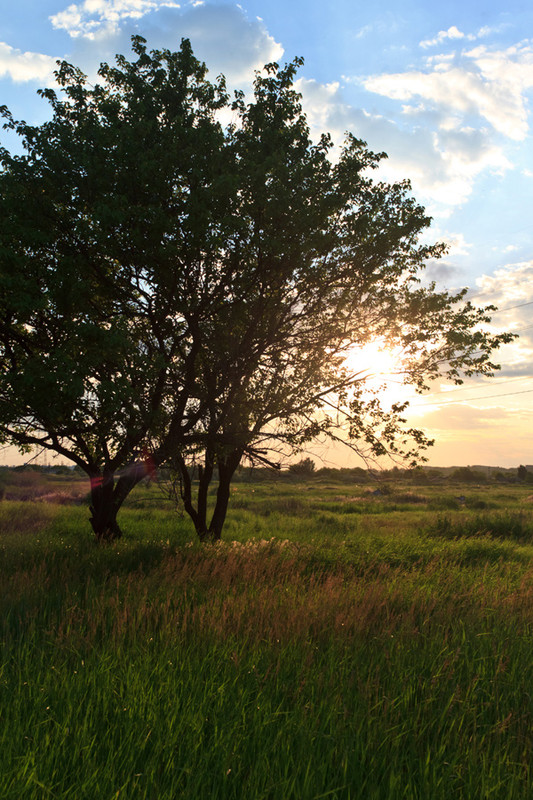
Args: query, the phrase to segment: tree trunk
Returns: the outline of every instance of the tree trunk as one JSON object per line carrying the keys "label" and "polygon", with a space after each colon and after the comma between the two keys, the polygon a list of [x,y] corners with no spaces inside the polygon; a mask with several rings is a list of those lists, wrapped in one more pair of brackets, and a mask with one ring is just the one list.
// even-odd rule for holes
{"label": "tree trunk", "polygon": [[91,515],[90,521],[94,532],[98,541],[103,542],[107,542],[115,540],[121,537],[122,532],[116,520],[118,509],[115,504],[114,499],[114,477],[112,473],[111,475],[99,476],[91,476],[91,503],[90,507]]}
{"label": "tree trunk", "polygon": [[231,481],[242,456],[242,451],[234,451],[231,455],[224,459],[220,459],[217,463],[219,475],[219,479],[217,491],[217,497],[215,506],[207,534],[205,538],[210,541],[220,541],[227,512],[230,494]]}
{"label": "tree trunk", "polygon": [[188,468],[184,459],[180,456],[177,457],[177,462],[181,477],[181,496],[185,510],[193,522],[195,530],[201,542],[209,539],[209,533],[207,527],[207,499],[209,486],[212,478],[213,470],[213,459],[209,450],[205,457],[205,465],[199,467],[199,479],[196,508],[193,502],[192,483]]}
{"label": "tree trunk", "polygon": [[122,532],[117,522],[117,514],[126,498],[139,481],[145,477],[146,472],[142,464],[136,464],[119,477],[115,484],[115,477],[113,473],[108,473],[103,476],[91,475],[91,503],[90,507],[91,515],[90,519],[91,525],[98,541],[103,542],[108,542],[116,540],[122,536]]}
{"label": "tree trunk", "polygon": [[198,513],[198,520],[203,533],[207,532],[207,511],[208,491],[212,479],[214,463],[211,453],[208,451],[205,458],[205,466],[199,468],[198,503],[197,501]]}
{"label": "tree trunk", "polygon": [[207,495],[213,472],[213,458],[210,451],[207,452],[204,466],[199,469],[199,481],[196,508],[193,501],[192,483],[188,468],[183,457],[178,456],[176,461],[182,478],[181,489],[181,495],[186,513],[189,515],[194,524],[196,532],[201,542],[220,541],[229,501],[231,481],[242,455],[242,450],[234,451],[229,457],[217,459],[218,475],[218,486],[215,506],[209,526],[207,524]]}

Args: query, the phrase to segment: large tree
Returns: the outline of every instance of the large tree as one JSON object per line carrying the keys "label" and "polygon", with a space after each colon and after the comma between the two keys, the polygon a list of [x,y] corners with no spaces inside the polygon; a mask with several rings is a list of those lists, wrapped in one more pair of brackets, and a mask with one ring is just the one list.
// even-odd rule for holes
{"label": "large tree", "polygon": [[186,41],[178,53],[147,54],[142,39],[134,39],[135,63],[118,56],[116,68],[101,65],[102,83],[92,88],[78,69],[61,62],[56,75],[62,96],[49,89],[40,92],[52,105],[52,119],[38,127],[14,121],[6,108],[1,109],[7,125],[22,137],[23,156],[0,150],[0,430],[5,442],[48,449],[73,460],[91,477],[91,522],[98,538],[109,539],[121,535],[115,517],[126,495],[145,474],[145,462],[161,461],[162,453],[145,454],[150,435],[157,429],[161,446],[179,448],[184,437],[192,431],[203,407],[195,383],[195,346],[190,347],[192,331],[211,310],[198,268],[216,246],[227,210],[225,182],[228,172],[223,130],[214,115],[228,100],[221,80],[215,86],[205,79],[206,69],[194,57]]}
{"label": "large tree", "polygon": [[[42,91],[52,105],[53,119],[37,127],[14,121],[4,107],[7,124],[22,136],[24,156],[0,151],[0,429],[5,442],[46,448],[73,459],[92,478],[92,527],[101,539],[120,535],[115,516],[126,495],[144,474],[144,461],[172,465],[180,476],[182,499],[201,539],[221,537],[233,474],[242,458],[272,463],[272,450],[294,451],[317,435],[338,436],[340,419],[347,420],[351,445],[359,451],[416,458],[427,442],[421,431],[405,429],[402,402],[385,409],[365,387],[365,373],[352,374],[345,355],[377,338],[402,352],[402,379],[421,390],[439,373],[459,382],[462,374],[492,373],[491,351],[508,337],[487,335],[478,325],[488,321],[487,309],[475,309],[462,297],[421,287],[419,275],[427,260],[442,255],[443,246],[420,244],[420,236],[431,221],[411,197],[408,182],[391,185],[372,180],[371,173],[383,157],[349,134],[336,161],[328,135],[313,143],[294,83],[299,59],[283,68],[271,63],[256,78],[250,103],[240,92],[231,101],[222,78],[211,84],[186,39],[178,52],[147,51],[143,38],[133,37],[134,62],[118,55],[116,67],[101,65],[99,86],[89,86],[82,72],[63,62],[56,74],[63,95]],[[208,519],[208,488],[214,476],[218,482],[216,501]]]}

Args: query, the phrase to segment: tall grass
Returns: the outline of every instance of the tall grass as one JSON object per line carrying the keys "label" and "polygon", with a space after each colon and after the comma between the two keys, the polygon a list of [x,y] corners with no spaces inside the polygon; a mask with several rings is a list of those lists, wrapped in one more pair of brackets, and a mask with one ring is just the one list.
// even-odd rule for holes
{"label": "tall grass", "polygon": [[[159,800],[214,798],[374,799],[525,798],[533,793],[530,771],[533,743],[533,568],[528,536],[509,533],[501,519],[516,515],[502,506],[482,518],[501,521],[498,534],[476,525],[458,535],[440,531],[437,514],[416,500],[412,509],[354,514],[343,511],[343,502],[296,490],[293,498],[304,506],[291,514],[290,494],[278,499],[288,507],[284,517],[267,487],[232,514],[230,529],[239,539],[214,546],[196,546],[186,522],[163,510],[126,509],[124,525],[128,538],[109,548],[97,548],[87,534],[83,508],[5,504],[0,506],[5,532],[1,538],[0,797],[12,800],[125,798]],[[447,511],[449,526],[475,519],[478,510]],[[267,500],[273,507],[268,516],[253,510]],[[263,539],[245,537],[257,524]],[[523,532],[529,520],[522,511]]]}

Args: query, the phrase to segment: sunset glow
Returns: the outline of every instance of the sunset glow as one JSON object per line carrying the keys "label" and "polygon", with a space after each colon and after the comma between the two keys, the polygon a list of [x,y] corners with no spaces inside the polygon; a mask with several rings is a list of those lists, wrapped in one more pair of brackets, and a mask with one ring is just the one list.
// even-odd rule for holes
{"label": "sunset glow", "polygon": [[390,407],[393,403],[402,402],[407,398],[407,392],[411,396],[412,390],[405,386],[402,379],[402,372],[401,353],[399,349],[393,350],[382,341],[375,340],[360,348],[354,348],[346,358],[345,367],[355,375],[359,374],[370,394],[377,394],[383,407]]}

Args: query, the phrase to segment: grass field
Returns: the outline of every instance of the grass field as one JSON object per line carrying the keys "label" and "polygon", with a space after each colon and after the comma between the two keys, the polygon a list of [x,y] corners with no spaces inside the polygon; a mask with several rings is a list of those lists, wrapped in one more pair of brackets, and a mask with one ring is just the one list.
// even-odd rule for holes
{"label": "grass field", "polygon": [[180,518],[154,487],[138,489],[120,515],[125,537],[113,546],[97,547],[90,535],[87,509],[58,495],[84,496],[79,486],[58,488],[32,500],[4,500],[0,505],[1,621],[0,712],[0,797],[4,800],[113,800],[236,799],[242,800],[473,799],[520,800],[533,796],[533,527],[531,489],[522,485],[452,487],[386,485],[375,495],[370,487],[312,481],[307,484],[236,484],[223,544],[198,546],[187,519]]}

